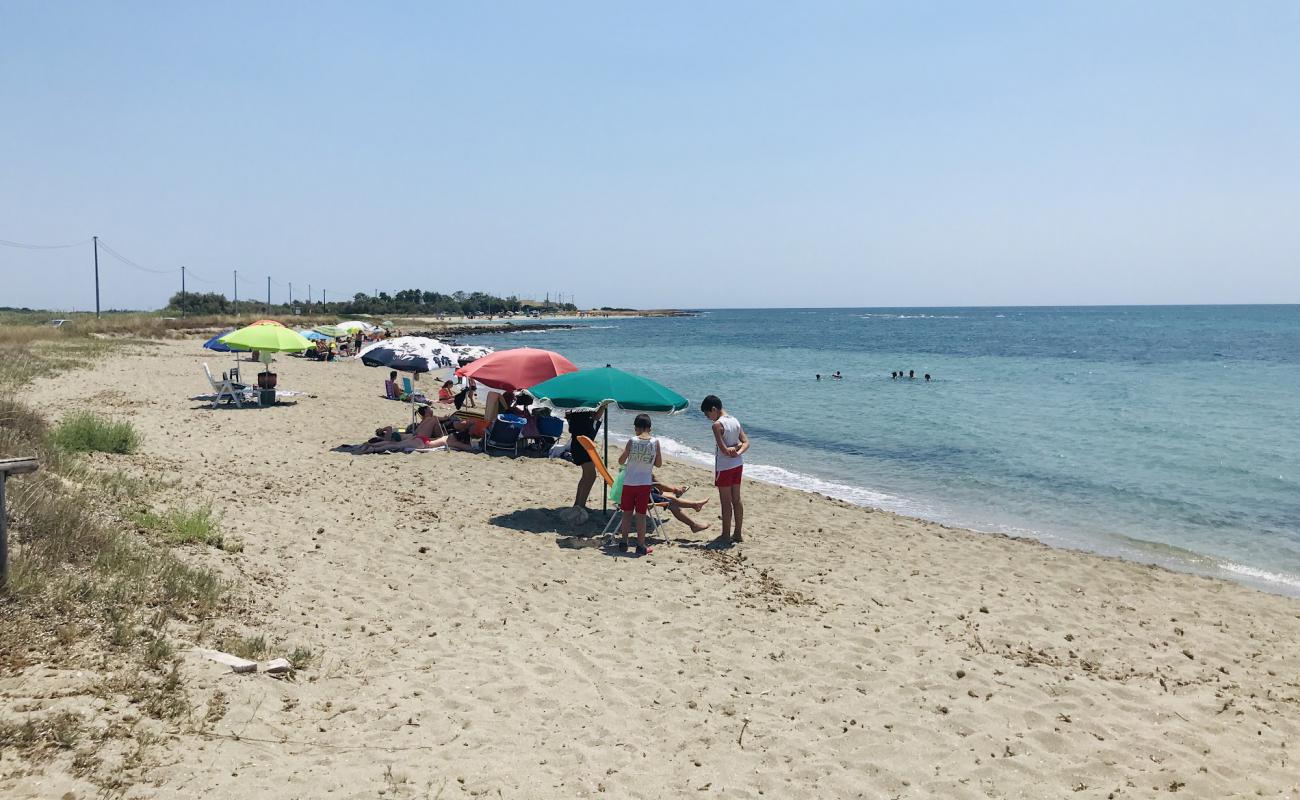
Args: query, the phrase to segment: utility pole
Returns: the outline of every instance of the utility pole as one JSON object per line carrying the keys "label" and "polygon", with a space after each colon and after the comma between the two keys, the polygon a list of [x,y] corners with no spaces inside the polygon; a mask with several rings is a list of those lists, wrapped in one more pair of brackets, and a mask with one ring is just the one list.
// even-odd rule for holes
{"label": "utility pole", "polygon": [[100,318],[100,296],[99,281],[98,258],[98,252],[97,235],[92,237],[93,242],[94,260],[95,292],[96,318]]}
{"label": "utility pole", "polygon": [[185,283],[185,266],[181,266],[182,285],[181,300],[181,309],[182,317],[185,317],[185,299],[186,290]]}
{"label": "utility pole", "polygon": [[292,283],[290,280],[289,285],[289,306],[292,307],[293,305],[293,294]]}
{"label": "utility pole", "polygon": [[308,289],[309,289],[308,294],[307,304],[309,309],[312,302],[313,295],[312,291],[312,287],[309,282]]}
{"label": "utility pole", "polygon": [[269,275],[267,278],[267,305],[266,305],[268,316],[270,315],[271,299],[271,279]]}
{"label": "utility pole", "polygon": [[237,270],[234,270],[234,304],[235,314],[238,319],[239,315],[238,304],[238,291]]}

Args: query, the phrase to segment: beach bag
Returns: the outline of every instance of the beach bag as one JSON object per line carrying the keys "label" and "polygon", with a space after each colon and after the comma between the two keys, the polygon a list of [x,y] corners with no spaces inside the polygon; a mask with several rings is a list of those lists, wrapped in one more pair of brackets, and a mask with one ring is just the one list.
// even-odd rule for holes
{"label": "beach bag", "polygon": [[614,481],[613,485],[610,488],[608,495],[610,502],[617,504],[621,501],[621,495],[623,490],[625,470],[620,470]]}

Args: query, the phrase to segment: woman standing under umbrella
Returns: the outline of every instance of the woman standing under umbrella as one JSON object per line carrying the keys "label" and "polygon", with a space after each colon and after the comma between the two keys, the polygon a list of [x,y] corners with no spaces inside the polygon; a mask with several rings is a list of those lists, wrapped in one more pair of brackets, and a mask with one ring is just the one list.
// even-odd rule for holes
{"label": "woman standing under umbrella", "polygon": [[597,477],[596,469],[590,455],[577,441],[577,436],[586,436],[594,441],[600,426],[598,411],[573,411],[566,414],[571,438],[570,453],[574,464],[581,468],[582,473],[578,481],[574,504],[565,514],[566,518],[572,519],[575,523],[585,521],[589,513],[586,507],[587,500]]}

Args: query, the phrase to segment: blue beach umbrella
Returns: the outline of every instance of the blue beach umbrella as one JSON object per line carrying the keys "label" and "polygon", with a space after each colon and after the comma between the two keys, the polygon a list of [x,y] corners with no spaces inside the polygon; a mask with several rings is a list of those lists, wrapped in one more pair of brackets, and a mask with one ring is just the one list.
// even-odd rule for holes
{"label": "blue beach umbrella", "polygon": [[221,338],[228,334],[232,333],[235,329],[229,329],[218,334],[209,339],[202,345],[204,348],[218,352],[242,352],[247,351],[247,348],[237,346],[232,346],[220,341]]}
{"label": "blue beach umbrella", "polygon": [[306,329],[298,331],[300,335],[309,340],[315,341],[320,340],[328,340],[332,338],[315,330]]}

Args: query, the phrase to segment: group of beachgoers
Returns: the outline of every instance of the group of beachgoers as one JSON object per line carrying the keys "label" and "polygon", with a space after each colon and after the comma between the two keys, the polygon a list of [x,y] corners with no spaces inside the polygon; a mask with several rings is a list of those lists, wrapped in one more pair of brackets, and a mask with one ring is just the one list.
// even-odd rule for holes
{"label": "group of beachgoers", "polygon": [[365,345],[372,342],[389,339],[400,335],[400,331],[384,328],[369,332],[358,329],[346,335],[332,338],[318,339],[313,342],[314,347],[304,352],[304,356],[310,359],[328,361],[359,354]]}
{"label": "group of beachgoers", "polygon": [[[637,534],[636,556],[652,553],[646,542],[647,513],[651,505],[665,507],[696,534],[710,527],[689,517],[684,509],[701,512],[708,500],[688,501],[683,498],[690,487],[669,485],[657,479],[653,470],[663,465],[662,447],[652,431],[652,420],[648,414],[639,414],[633,421],[633,437],[627,441],[617,461],[624,469],[619,508],[621,513],[618,548],[620,552],[628,552],[631,527],[634,521]],[[710,421],[715,444],[714,484],[718,492],[721,511],[721,533],[714,542],[724,545],[743,542],[743,505],[741,494],[744,454],[749,448],[749,440],[739,420],[726,412],[718,396],[708,395],[701,403],[700,410]],[[569,450],[572,461],[582,469],[573,506],[561,513],[573,525],[585,522],[589,514],[586,504],[597,477],[596,452],[578,438],[583,436],[587,443],[594,442],[600,423],[596,412],[580,411],[566,414],[572,439]]]}
{"label": "group of beachgoers", "polygon": [[[449,451],[476,452],[482,448],[474,442],[486,435],[490,421],[504,414],[525,420],[519,438],[549,452],[556,439],[542,434],[537,419],[550,414],[550,408],[533,409],[533,397],[525,392],[505,391],[488,395],[482,420],[459,413],[477,406],[477,388],[471,379],[460,386],[448,379],[440,387],[436,404],[412,397],[397,385],[397,371],[391,371],[384,390],[389,399],[418,401],[416,422],[403,431],[389,425],[376,429],[372,438],[351,451],[358,454],[438,449],[445,446]],[[636,556],[650,554],[646,541],[647,513],[652,505],[665,508],[696,534],[711,526],[692,519],[685,511],[700,512],[709,501],[684,499],[690,487],[670,485],[657,479],[653,471],[664,464],[659,440],[653,436],[651,416],[640,413],[633,422],[633,435],[625,445],[617,463],[624,467],[619,508],[622,513],[618,550],[628,552],[630,528],[635,523],[637,533]],[[708,395],[699,408],[710,421],[715,444],[715,477],[721,510],[721,532],[715,543],[727,545],[743,541],[743,504],[741,495],[744,455],[750,443],[739,420],[725,411],[718,396]],[[551,455],[566,457],[581,469],[573,505],[561,512],[562,519],[577,526],[588,519],[587,501],[598,476],[594,443],[601,424],[598,410],[566,412],[565,417],[571,440],[567,448]],[[435,414],[434,405],[443,405],[449,413]]]}
{"label": "group of beachgoers", "polygon": [[[890,376],[892,380],[914,380],[916,377],[914,369],[905,371],[901,370],[891,371]],[[843,380],[843,376],[839,370],[837,370],[828,377],[832,380]],[[925,382],[931,382],[931,375],[925,372],[924,377]],[[819,381],[823,380],[823,376],[819,373],[815,375],[815,380]]]}

